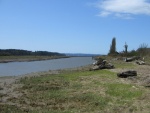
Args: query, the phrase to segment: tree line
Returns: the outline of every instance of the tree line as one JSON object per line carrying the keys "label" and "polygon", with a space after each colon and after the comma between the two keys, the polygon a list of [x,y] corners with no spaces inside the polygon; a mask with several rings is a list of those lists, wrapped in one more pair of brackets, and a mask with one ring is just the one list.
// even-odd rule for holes
{"label": "tree line", "polygon": [[116,47],[116,40],[115,36],[112,40],[112,42],[110,46],[110,49],[108,55],[115,56],[113,55],[117,56],[115,55],[126,56],[144,56],[149,55],[150,57],[150,47],[149,49],[148,44],[142,43],[144,44],[141,44],[137,50],[134,50],[128,51],[128,46],[126,42],[125,41],[124,50],[120,52],[117,52]]}
{"label": "tree line", "polygon": [[65,54],[63,54],[56,52],[41,51],[33,51],[35,52],[26,50],[14,49],[0,49],[0,56],[65,56]]}

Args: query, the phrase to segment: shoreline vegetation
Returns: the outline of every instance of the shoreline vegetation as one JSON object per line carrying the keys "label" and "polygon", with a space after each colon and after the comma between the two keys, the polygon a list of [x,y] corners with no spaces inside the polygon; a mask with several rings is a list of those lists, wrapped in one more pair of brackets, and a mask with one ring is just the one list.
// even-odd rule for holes
{"label": "shoreline vegetation", "polygon": [[32,61],[48,60],[52,59],[67,58],[69,58],[64,54],[56,52],[40,51],[33,51],[35,52],[27,50],[15,49],[0,49],[0,63],[16,62]]}
{"label": "shoreline vegetation", "polygon": [[[32,113],[81,113],[79,112],[86,113],[96,113],[100,112],[105,113],[149,113],[150,109],[150,104],[149,99],[150,91],[149,87],[145,87],[145,83],[150,81],[150,73],[149,75],[150,65],[138,65],[134,62],[125,62],[121,60],[115,60],[111,58],[107,58],[107,60],[115,65],[115,69],[108,69],[93,71],[89,71],[90,65],[77,68],[49,71],[45,72],[33,73],[26,75],[15,77],[0,77],[0,109],[1,113],[11,112],[14,113],[23,113],[27,112]],[[136,70],[138,74],[138,77],[122,78],[118,78],[117,75],[118,72],[126,71],[127,70]],[[144,60],[149,61],[148,58]]]}
{"label": "shoreline vegetation", "polygon": [[69,58],[69,56],[0,56],[0,63],[4,63],[15,62],[27,62],[36,61],[47,60],[56,59],[65,58]]}

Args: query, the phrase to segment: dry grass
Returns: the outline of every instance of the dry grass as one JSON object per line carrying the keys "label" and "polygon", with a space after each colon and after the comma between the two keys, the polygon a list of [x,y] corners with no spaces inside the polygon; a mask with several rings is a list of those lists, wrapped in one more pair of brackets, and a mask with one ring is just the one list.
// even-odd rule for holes
{"label": "dry grass", "polygon": [[[50,74],[46,75],[37,77],[28,77],[21,79],[19,83],[23,84],[23,87],[17,90],[23,94],[23,95],[17,98],[11,100],[10,99],[8,103],[12,101],[16,107],[8,105],[9,104],[3,105],[0,104],[0,110],[3,112],[9,112],[9,109],[12,109],[16,113],[24,112],[37,113],[102,113],[142,113],[149,113],[150,109],[149,97],[150,91],[149,89],[145,87],[130,81],[131,80],[117,78],[116,71],[112,70],[86,71],[88,70],[80,71],[82,70],[74,71],[76,70],[67,71],[63,71],[59,74],[54,74],[56,75]],[[134,64],[129,64],[119,61],[118,64],[116,62],[117,71],[125,68],[130,69],[139,69],[139,67]],[[123,66],[119,64],[125,65]]]}

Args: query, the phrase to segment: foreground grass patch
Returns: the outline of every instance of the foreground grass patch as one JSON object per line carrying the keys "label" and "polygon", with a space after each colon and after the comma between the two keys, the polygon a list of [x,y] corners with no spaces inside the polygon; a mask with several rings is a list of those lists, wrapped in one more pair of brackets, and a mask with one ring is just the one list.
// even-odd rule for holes
{"label": "foreground grass patch", "polygon": [[[50,75],[42,77],[43,76],[38,77],[26,78],[20,80],[22,81],[19,81],[25,85],[21,89],[27,92],[22,98],[20,102],[22,104],[28,104],[28,106],[36,108],[41,110],[43,106],[47,106],[46,109],[49,110],[60,111],[58,110],[67,111],[71,111],[75,112],[80,111],[84,112],[88,110],[92,111],[93,109],[97,110],[101,110],[105,108],[105,106],[107,106],[109,98],[97,93],[92,92],[92,88],[87,91],[87,87],[88,85],[88,88],[91,84],[91,88],[95,84],[94,79],[92,82],[89,77],[95,76],[100,76],[100,78],[114,78],[114,73],[106,70],[101,70],[103,71],[84,71],[74,72],[76,71],[70,72],[66,71],[61,74],[57,75]],[[25,101],[22,102],[25,98],[30,101],[27,102]],[[87,85],[85,87],[85,82]]]}
{"label": "foreground grass patch", "polygon": [[140,97],[142,95],[142,91],[138,90],[136,90],[136,89],[131,86],[133,85],[125,84],[108,84],[110,83],[106,84],[107,89],[106,93],[110,95],[111,96],[112,96],[122,99],[133,99],[137,97]]}
{"label": "foreground grass patch", "polygon": [[[134,69],[135,67],[135,63],[134,65],[131,61],[131,63],[123,61],[118,61],[117,63],[115,62],[112,63],[114,64],[116,68],[121,68],[130,69]],[[118,62],[119,62],[119,63],[118,64]]]}
{"label": "foreground grass patch", "polygon": [[11,105],[1,105],[0,103],[0,113],[23,113],[23,111],[19,108],[15,106]]}
{"label": "foreground grass patch", "polygon": [[[23,86],[20,90],[24,94],[17,100],[16,100],[20,105],[21,106],[25,107],[29,112],[34,113],[42,112],[47,113],[74,113],[83,112],[81,113],[87,112],[91,113],[96,112],[118,112],[122,111],[127,107],[132,104],[134,100],[139,98],[142,94],[142,91],[138,89],[133,89],[132,85],[124,84],[119,82],[116,76],[116,73],[108,71],[109,70],[100,70],[98,71],[64,71],[60,74],[56,75],[51,75],[35,77],[27,78],[27,77],[20,80],[20,83],[24,84],[23,85]],[[120,108],[119,110],[116,108]]]}

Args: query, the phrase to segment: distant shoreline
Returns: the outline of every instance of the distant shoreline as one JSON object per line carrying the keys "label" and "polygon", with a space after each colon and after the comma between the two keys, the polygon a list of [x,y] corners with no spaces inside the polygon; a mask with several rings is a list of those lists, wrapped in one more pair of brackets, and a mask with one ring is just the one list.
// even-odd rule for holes
{"label": "distant shoreline", "polygon": [[37,61],[48,60],[57,59],[66,58],[70,58],[70,56],[0,56],[0,63],[4,63],[15,62],[28,62]]}

